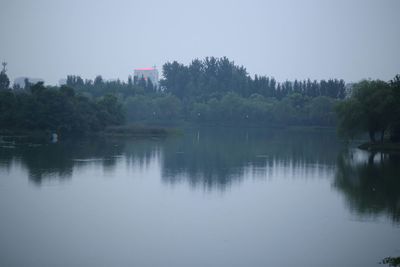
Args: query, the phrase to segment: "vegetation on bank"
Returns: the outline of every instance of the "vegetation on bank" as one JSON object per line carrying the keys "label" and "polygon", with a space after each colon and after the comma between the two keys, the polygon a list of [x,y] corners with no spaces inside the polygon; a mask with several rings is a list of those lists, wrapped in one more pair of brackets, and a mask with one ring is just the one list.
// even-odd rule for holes
{"label": "vegetation on bank", "polygon": [[64,86],[60,87],[45,87],[42,83],[38,83],[29,87],[29,90],[18,91],[6,90],[0,90],[0,128],[11,133],[34,132],[40,131],[65,135],[77,134],[100,131],[111,125],[121,125],[124,121],[124,113],[121,105],[115,96],[111,95],[106,95],[94,100],[75,93],[73,89]]}
{"label": "vegetation on bank", "polygon": [[262,76],[251,77],[244,67],[236,65],[226,58],[216,58],[212,57],[201,60],[193,60],[188,66],[175,62],[163,64],[163,77],[159,86],[155,87],[149,80],[129,78],[127,83],[119,81],[104,81],[102,77],[98,76],[93,80],[84,80],[78,76],[67,76],[67,86],[90,98],[96,98],[106,94],[114,94],[124,106],[127,122],[138,122],[142,121],[162,123],[169,122],[185,122],[209,124],[282,125],[302,125],[335,126],[335,118],[334,107],[336,102],[345,97],[345,81],[335,79],[318,81],[304,80],[287,81],[279,83],[273,78]]}
{"label": "vegetation on bank", "polygon": [[[216,58],[212,57],[201,60],[195,59],[187,66],[174,61],[163,65],[163,78],[157,87],[149,80],[128,78],[127,82],[118,80],[106,81],[99,75],[93,80],[84,80],[78,76],[67,76],[66,86],[45,86],[41,83],[33,85],[27,81],[23,89],[15,85],[12,90],[4,68],[0,75],[0,129],[57,132],[61,134],[100,132],[111,126],[127,124],[149,123],[155,125],[186,123],[198,123],[212,125],[245,125],[334,127],[338,118],[341,135],[352,137],[367,131],[373,143],[377,143],[375,135],[379,133],[381,141],[387,134],[393,142],[399,138],[399,91],[399,76],[389,83],[381,81],[363,81],[355,85],[352,98],[346,99],[346,89],[344,80],[333,79],[317,81],[305,80],[278,82],[273,78],[262,76],[251,77],[243,66],[238,66],[226,58]],[[114,132],[133,132],[130,126],[130,130],[114,128]]]}
{"label": "vegetation on bank", "polygon": [[338,128],[340,133],[347,138],[353,138],[358,135],[368,133],[370,142],[361,146],[361,148],[372,150],[380,150],[385,149],[394,150],[398,150],[399,146],[394,144],[400,142],[400,75],[398,75],[388,83],[380,80],[364,80],[356,84],[353,89],[353,92],[350,98],[338,103],[336,110],[338,115]]}

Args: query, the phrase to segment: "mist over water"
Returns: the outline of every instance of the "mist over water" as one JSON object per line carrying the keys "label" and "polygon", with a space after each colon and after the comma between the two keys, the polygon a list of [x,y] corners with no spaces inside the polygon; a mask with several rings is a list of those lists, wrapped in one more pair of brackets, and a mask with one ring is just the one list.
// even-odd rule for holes
{"label": "mist over water", "polygon": [[0,267],[95,266],[203,267],[260,266],[376,266],[400,262],[400,22],[400,0],[329,1],[311,0],[201,0],[104,1],[90,0],[0,0]]}
{"label": "mist over water", "polygon": [[186,131],[184,136],[174,136],[166,138],[77,140],[45,145],[20,145],[0,148],[0,207],[2,222],[0,226],[0,266],[19,266],[71,265],[78,266],[132,265],[147,266],[263,266],[267,265],[326,266],[376,266],[383,257],[399,254],[400,219],[399,198],[399,157],[392,155],[364,153],[356,149],[347,149],[339,142],[333,130],[278,130],[247,128],[194,128]]}

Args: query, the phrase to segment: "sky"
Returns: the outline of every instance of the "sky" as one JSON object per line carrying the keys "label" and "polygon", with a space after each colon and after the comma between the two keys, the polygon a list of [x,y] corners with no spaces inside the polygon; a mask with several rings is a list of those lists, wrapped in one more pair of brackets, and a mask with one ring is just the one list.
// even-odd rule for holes
{"label": "sky", "polygon": [[93,0],[0,0],[0,60],[8,62],[7,73],[11,80],[21,76],[45,79],[46,84],[56,84],[68,75],[79,75],[84,78],[93,79],[97,74],[106,79],[117,79],[126,80],[135,68],[149,67],[156,65],[159,71],[165,62],[177,61],[188,65],[193,59],[209,56],[221,57],[225,56],[246,68],[250,75],[258,74],[274,77],[279,81],[310,78],[315,79],[341,78],[348,82],[355,82],[365,78],[389,80],[400,72],[400,0],[331,0],[287,0],[267,1],[247,0],[238,1],[200,0],[196,1],[170,0],[115,0],[111,1]]}

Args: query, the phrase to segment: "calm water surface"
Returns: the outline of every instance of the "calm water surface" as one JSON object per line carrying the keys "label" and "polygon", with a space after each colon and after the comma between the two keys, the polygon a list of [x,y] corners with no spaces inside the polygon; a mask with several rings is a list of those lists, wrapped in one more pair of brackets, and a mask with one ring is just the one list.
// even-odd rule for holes
{"label": "calm water surface", "polygon": [[72,141],[48,145],[4,145],[0,150],[0,266],[326,266],[379,266],[379,261],[388,256],[400,256],[400,156],[380,154],[373,155],[354,149],[346,149],[337,139],[334,132],[324,131],[274,130],[221,128],[189,129],[184,136],[159,139],[125,139]]}

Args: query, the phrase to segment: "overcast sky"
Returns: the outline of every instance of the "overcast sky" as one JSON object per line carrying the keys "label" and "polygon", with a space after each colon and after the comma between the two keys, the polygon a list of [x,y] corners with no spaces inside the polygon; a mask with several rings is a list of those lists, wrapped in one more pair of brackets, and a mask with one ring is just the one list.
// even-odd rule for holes
{"label": "overcast sky", "polygon": [[106,79],[118,78],[125,80],[137,68],[156,65],[160,68],[165,62],[175,60],[187,64],[193,59],[209,56],[226,56],[240,65],[244,65],[251,75],[257,74],[272,76],[278,80],[342,78],[348,81],[357,81],[363,78],[377,78],[388,80],[400,71],[400,0],[326,1],[322,0],[254,1],[247,0],[237,1],[200,0],[196,1],[160,0],[125,1],[77,0],[60,1],[52,0],[0,0],[0,60],[8,61],[8,73],[11,79],[21,76],[44,78],[47,84],[56,84],[60,78],[73,73],[92,80],[98,73]]}

